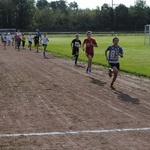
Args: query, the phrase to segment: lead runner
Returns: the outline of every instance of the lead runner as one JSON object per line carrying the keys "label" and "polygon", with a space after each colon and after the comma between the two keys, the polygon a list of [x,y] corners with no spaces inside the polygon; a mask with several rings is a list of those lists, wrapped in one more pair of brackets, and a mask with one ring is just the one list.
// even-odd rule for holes
{"label": "lead runner", "polygon": [[[115,87],[113,86],[115,81],[116,81],[118,74],[118,73],[120,69],[119,56],[123,58],[123,51],[122,46],[121,48],[118,44],[119,42],[119,38],[115,37],[114,39],[113,37],[113,45],[108,47],[105,51],[106,60],[107,60],[110,66],[109,73],[109,77],[112,77],[112,74],[114,74],[112,81],[110,85],[110,88],[114,90],[115,90]],[[108,54],[109,51],[109,56]]]}

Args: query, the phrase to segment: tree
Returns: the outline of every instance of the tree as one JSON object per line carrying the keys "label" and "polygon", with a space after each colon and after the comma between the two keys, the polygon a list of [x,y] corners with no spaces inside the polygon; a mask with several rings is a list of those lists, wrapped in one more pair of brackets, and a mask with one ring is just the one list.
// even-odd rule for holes
{"label": "tree", "polygon": [[48,0],[38,0],[36,4],[36,7],[40,9],[42,9],[50,4],[46,1]]}
{"label": "tree", "polygon": [[74,2],[69,3],[69,8],[71,8],[73,10],[78,10],[78,6],[77,2],[74,1]]}
{"label": "tree", "polygon": [[35,10],[34,4],[34,0],[13,0],[13,5],[15,6],[14,15],[16,26],[16,28],[29,28],[32,21],[32,20],[34,13],[34,8]]}
{"label": "tree", "polygon": [[67,3],[67,2],[63,0],[58,0],[60,1],[54,1],[50,3],[50,7],[54,10],[57,10],[58,9],[62,11],[62,12],[66,12],[66,11],[68,7],[66,3]]}
{"label": "tree", "polygon": [[34,22],[33,26],[34,30],[36,28],[43,30],[53,30],[51,29],[55,28],[55,15],[53,10],[49,9],[49,7],[45,7],[45,8],[41,10],[42,9],[36,9],[34,17]]}
{"label": "tree", "polygon": [[3,28],[10,28],[15,27],[14,16],[13,17],[15,7],[14,6],[12,2],[12,0],[0,0],[0,27]]}
{"label": "tree", "polygon": [[125,5],[121,4],[115,8],[114,13],[115,11],[114,16],[115,16],[114,19],[115,17],[114,22],[115,25],[114,26],[115,30],[125,30],[127,28],[129,20],[128,21],[129,12],[128,14],[128,9]]}
{"label": "tree", "polygon": [[114,21],[113,20],[113,11],[112,6],[111,8],[108,4],[104,4],[101,8],[101,12],[99,20],[101,23],[101,29],[106,31],[107,30],[112,30],[113,28]]}
{"label": "tree", "polygon": [[146,19],[145,19],[147,15],[146,11],[145,10],[147,6],[146,7],[146,2],[142,0],[138,0],[136,1],[134,6],[129,8],[130,19],[130,23],[132,26],[132,30],[136,30],[134,31],[138,30],[143,29],[143,27],[146,23]]}

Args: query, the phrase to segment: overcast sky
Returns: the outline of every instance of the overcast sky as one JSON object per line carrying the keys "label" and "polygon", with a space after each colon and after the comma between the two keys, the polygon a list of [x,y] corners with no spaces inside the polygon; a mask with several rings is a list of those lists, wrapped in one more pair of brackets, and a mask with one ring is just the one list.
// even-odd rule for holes
{"label": "overcast sky", "polygon": [[[79,8],[84,9],[86,8],[95,9],[97,5],[98,6],[101,7],[104,3],[109,4],[111,7],[112,5],[112,1],[113,1],[113,3],[114,5],[123,4],[128,7],[132,5],[132,6],[134,5],[136,0],[71,0],[66,0],[68,3],[76,1],[79,7]],[[150,6],[150,0],[146,0],[146,4]],[[47,0],[48,2],[55,1],[57,0]]]}

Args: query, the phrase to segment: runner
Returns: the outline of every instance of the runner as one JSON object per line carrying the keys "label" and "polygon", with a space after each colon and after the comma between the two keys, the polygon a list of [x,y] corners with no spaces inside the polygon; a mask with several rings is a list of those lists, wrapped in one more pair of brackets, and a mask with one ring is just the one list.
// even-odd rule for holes
{"label": "runner", "polygon": [[15,49],[17,49],[17,40],[18,38],[17,31],[14,36],[15,45]]}
{"label": "runner", "polygon": [[38,34],[36,34],[33,39],[34,39],[34,43],[37,51],[36,51],[38,54],[39,50],[38,51],[39,43],[39,38]]}
{"label": "runner", "polygon": [[44,33],[44,36],[42,38],[42,44],[44,48],[43,55],[44,58],[47,58],[46,55],[47,42],[49,41],[48,36],[47,38],[46,33]]}
{"label": "runner", "polygon": [[4,34],[3,35],[3,49],[6,50],[7,37],[6,33]]}
{"label": "runner", "polygon": [[77,33],[75,36],[76,38],[72,40],[71,45],[72,52],[72,56],[76,57],[75,58],[75,65],[77,65],[78,58],[79,54],[79,49],[81,46],[81,41],[79,40],[79,36]]}
{"label": "runner", "polygon": [[25,46],[26,38],[23,32],[22,34],[22,39],[21,37],[22,43],[22,48],[23,50]]}
{"label": "runner", "polygon": [[8,32],[7,37],[8,46],[10,46],[12,38],[11,34],[9,33]]}
{"label": "runner", "polygon": [[[119,41],[120,40],[116,37],[114,38],[113,39],[113,45],[108,47],[105,51],[106,61],[107,59],[110,66],[109,73],[109,77],[112,77],[112,74],[114,74],[112,81],[110,85],[110,88],[114,90],[115,90],[115,87],[113,86],[115,81],[116,81],[120,67],[119,58],[119,56],[123,58],[123,49],[118,45]],[[109,50],[109,56],[107,53]]]}
{"label": "runner", "polygon": [[96,40],[91,37],[92,33],[91,31],[87,31],[86,33],[87,37],[84,41],[82,45],[83,51],[85,51],[86,55],[88,59],[88,63],[86,71],[89,75],[91,72],[92,61],[94,54],[94,47],[98,47]]}
{"label": "runner", "polygon": [[19,52],[20,49],[21,41],[21,37],[20,36],[22,35],[18,36],[17,41],[17,48]]}
{"label": "runner", "polygon": [[28,44],[29,42],[28,48],[31,50],[32,45],[33,37],[31,33],[29,33],[28,40]]}

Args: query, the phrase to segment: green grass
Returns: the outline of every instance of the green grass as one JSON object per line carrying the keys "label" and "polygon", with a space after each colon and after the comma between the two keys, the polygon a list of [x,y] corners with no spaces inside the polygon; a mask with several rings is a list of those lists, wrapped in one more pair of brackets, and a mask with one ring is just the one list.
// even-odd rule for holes
{"label": "green grass", "polygon": [[[148,77],[150,78],[150,58],[149,60],[150,54],[150,46],[148,45],[144,45],[144,36],[125,36],[122,35],[118,36],[120,40],[119,45],[123,48],[124,52],[124,58],[120,58],[121,70],[125,72],[132,73],[136,75]],[[70,44],[72,40],[74,37],[74,35],[49,35],[49,41],[50,39],[47,49],[48,51],[59,54],[59,55],[64,56],[71,57],[71,51]],[[113,36],[107,36],[93,35],[93,36],[96,40],[98,44],[98,48],[95,48],[95,54],[93,59],[93,63],[99,65],[108,66],[108,64],[105,58],[104,53],[105,49],[110,45],[112,44],[112,40]],[[83,61],[87,61],[87,59],[82,49],[80,49],[80,53],[79,60]],[[83,42],[85,35],[81,35],[79,39]]]}

